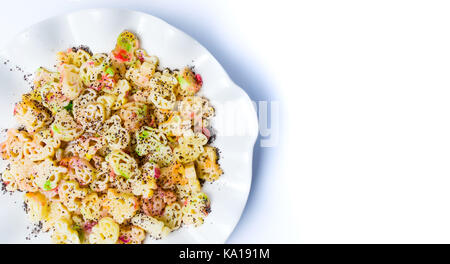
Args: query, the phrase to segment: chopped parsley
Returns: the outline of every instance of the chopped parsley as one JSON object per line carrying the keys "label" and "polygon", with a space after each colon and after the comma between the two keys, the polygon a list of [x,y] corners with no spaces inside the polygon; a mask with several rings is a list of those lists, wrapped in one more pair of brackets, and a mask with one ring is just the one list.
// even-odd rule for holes
{"label": "chopped parsley", "polygon": [[73,101],[70,101],[69,104],[64,107],[64,109],[65,109],[70,112],[72,112],[73,108]]}
{"label": "chopped parsley", "polygon": [[142,152],[137,148],[136,147],[135,152],[136,152],[138,156],[142,156]]}
{"label": "chopped parsley", "polygon": [[114,71],[111,67],[107,67],[109,68],[106,68],[105,72],[109,75],[112,76],[114,76],[115,72]]}
{"label": "chopped parsley", "polygon": [[60,134],[62,132],[60,130],[56,125],[55,123],[53,126],[52,124],[52,128],[53,132]]}
{"label": "chopped parsley", "polygon": [[137,113],[139,117],[143,117],[147,110],[147,106],[142,107],[144,108],[139,108],[137,111]]}
{"label": "chopped parsley", "polygon": [[43,188],[45,191],[49,191],[49,190],[53,189],[51,185],[51,181],[49,180],[47,180],[44,185]]}
{"label": "chopped parsley", "polygon": [[129,175],[124,171],[119,169],[117,169],[118,174],[122,176],[123,177],[128,180],[129,179]]}
{"label": "chopped parsley", "polygon": [[79,225],[75,224],[73,224],[71,228],[74,230],[78,230],[76,231],[81,230],[81,227]]}
{"label": "chopped parsley", "polygon": [[142,139],[147,138],[150,134],[150,132],[145,130],[143,131],[139,134],[140,139],[141,138]]}

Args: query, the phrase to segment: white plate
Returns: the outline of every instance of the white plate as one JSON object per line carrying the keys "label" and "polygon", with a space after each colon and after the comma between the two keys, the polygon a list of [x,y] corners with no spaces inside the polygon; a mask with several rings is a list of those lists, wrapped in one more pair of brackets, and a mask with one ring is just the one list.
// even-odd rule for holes
{"label": "white plate", "polygon": [[[128,10],[106,9],[92,9],[72,13],[52,18],[36,24],[14,38],[0,53],[0,78],[1,88],[0,107],[0,128],[16,127],[12,114],[14,103],[18,101],[22,93],[31,89],[23,79],[23,73],[14,68],[17,64],[27,73],[34,72],[40,65],[51,69],[55,62],[55,53],[73,46],[86,45],[94,52],[106,52],[114,48],[116,38],[121,31],[127,29],[137,33],[141,41],[141,46],[151,54],[159,57],[162,67],[180,68],[186,65],[195,66],[195,70],[203,76],[204,84],[201,93],[211,100],[216,109],[217,114],[213,122],[218,134],[214,143],[220,150],[220,162],[225,174],[214,184],[205,184],[204,189],[211,199],[212,211],[200,228],[183,228],[170,234],[166,239],[157,241],[146,239],[147,243],[224,243],[236,225],[245,206],[251,185],[253,148],[258,132],[257,116],[251,101],[244,91],[232,82],[222,67],[206,49],[186,34],[157,18],[147,14]],[[22,193],[11,196],[7,195],[0,196],[0,243],[50,243],[48,233],[26,241],[26,236],[31,232],[26,228],[30,225],[22,208]],[[6,66],[2,63],[7,59],[11,60]]]}

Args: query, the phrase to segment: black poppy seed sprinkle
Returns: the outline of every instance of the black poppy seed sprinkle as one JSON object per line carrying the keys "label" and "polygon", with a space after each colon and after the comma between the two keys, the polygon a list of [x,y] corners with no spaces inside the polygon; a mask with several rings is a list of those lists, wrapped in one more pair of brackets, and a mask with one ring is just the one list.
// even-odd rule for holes
{"label": "black poppy seed sprinkle", "polygon": [[12,196],[13,192],[7,190],[7,184],[5,182],[1,181],[1,193],[4,195],[9,193],[10,196],[11,194]]}
{"label": "black poppy seed sprinkle", "polygon": [[77,47],[72,47],[72,51],[75,52],[79,51],[77,50],[82,50],[86,52],[91,56],[93,56],[93,54],[89,47],[85,45],[80,45]]}
{"label": "black poppy seed sprinkle", "polygon": [[[30,234],[27,235],[26,240],[31,240],[32,238],[36,238],[41,232],[43,228],[43,224],[40,220],[39,222],[33,225],[31,230]],[[28,227],[27,229],[29,229]]]}

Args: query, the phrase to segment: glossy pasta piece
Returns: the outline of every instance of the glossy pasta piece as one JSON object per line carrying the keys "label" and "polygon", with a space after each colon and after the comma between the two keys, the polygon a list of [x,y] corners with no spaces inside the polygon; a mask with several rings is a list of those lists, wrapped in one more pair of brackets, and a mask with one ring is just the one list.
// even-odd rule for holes
{"label": "glossy pasta piece", "polygon": [[165,207],[175,202],[177,198],[175,194],[172,191],[168,190],[163,190],[162,188],[158,188],[155,192],[151,198],[144,198],[142,201],[142,207],[145,214],[150,216],[154,216],[158,217],[162,214]]}
{"label": "glossy pasta piece", "polygon": [[187,67],[184,68],[184,69],[177,74],[176,78],[179,84],[179,93],[182,95],[193,95],[199,91],[203,83],[201,76],[198,74],[194,74],[194,73],[191,68]]}
{"label": "glossy pasta piece", "polygon": [[137,37],[132,33],[129,31],[124,31],[118,36],[115,49],[112,52],[113,57],[119,61],[122,62],[129,62],[133,61],[135,57],[134,53],[139,47],[139,41]]}
{"label": "glossy pasta piece", "polygon": [[54,231],[52,235],[52,239],[55,244],[79,244],[80,240],[79,235],[77,231],[73,229],[70,221],[66,219],[58,219],[54,224]]}
{"label": "glossy pasta piece", "polygon": [[131,87],[128,81],[124,79],[122,79],[118,81],[114,87],[113,94],[117,96],[117,98],[111,108],[113,110],[117,110],[121,108],[122,106],[128,102],[128,96],[129,92],[131,89]]}
{"label": "glossy pasta piece", "polygon": [[79,68],[82,64],[86,62],[91,58],[91,54],[80,48],[76,49],[69,49],[65,52],[58,52],[57,55],[57,61],[60,65],[63,64],[69,64]]}
{"label": "glossy pasta piece", "polygon": [[132,184],[131,186],[133,194],[138,196],[142,196],[142,198],[148,198],[152,196],[155,189],[157,189],[156,179],[156,175],[159,171],[158,165],[152,162],[146,162],[141,168],[142,173],[141,173],[140,177],[131,180]]}
{"label": "glossy pasta piece", "polygon": [[67,169],[65,167],[59,166],[51,159],[45,159],[45,160],[33,166],[32,171],[33,169],[34,180],[35,184],[43,191],[47,191],[54,190],[57,186],[59,182],[64,176],[67,172]]}
{"label": "glossy pasta piece", "polygon": [[105,107],[102,103],[92,102],[79,109],[74,115],[76,121],[81,125],[85,131],[94,133],[100,129],[106,119],[106,112]]}
{"label": "glossy pasta piece", "polygon": [[121,127],[122,121],[120,117],[121,116],[116,115],[112,115],[107,121],[105,121],[104,125],[100,131],[99,132],[103,135],[112,127]]}
{"label": "glossy pasta piece", "polygon": [[22,101],[16,104],[14,111],[14,115],[17,120],[20,124],[24,126],[29,133],[33,133],[43,128],[51,122],[51,118],[50,114],[46,108],[38,102],[31,99],[29,94],[22,96]]}
{"label": "glossy pasta piece", "polygon": [[149,83],[150,88],[152,89],[151,98],[152,103],[159,109],[169,110],[173,109],[175,105],[176,97],[174,91],[175,86],[177,85],[177,81],[175,77],[169,71],[165,70],[162,73],[158,72],[154,74]]}
{"label": "glossy pasta piece", "polygon": [[142,63],[147,62],[151,64],[156,66],[157,67],[159,63],[159,58],[156,56],[149,56],[147,52],[143,49],[136,49],[135,51],[135,55],[140,62]]}
{"label": "glossy pasta piece", "polygon": [[79,76],[79,70],[76,66],[68,64],[64,64],[59,67],[60,75],[61,91],[63,96],[68,99],[71,100],[75,99],[81,92],[84,87],[81,79]]}
{"label": "glossy pasta piece", "polygon": [[191,130],[187,130],[183,135],[183,137],[179,139],[179,143],[181,144],[202,146],[208,143],[208,138],[202,133],[196,133]]}
{"label": "glossy pasta piece", "polygon": [[17,189],[21,191],[32,192],[37,192],[39,189],[34,180],[34,176],[32,172],[33,162],[28,159],[20,159],[22,160],[17,160],[10,163],[10,167],[7,174],[7,177],[14,180],[9,183],[14,184]]}
{"label": "glossy pasta piece", "polygon": [[62,182],[58,188],[58,192],[60,200],[66,207],[70,212],[74,212],[80,209],[82,199],[87,195],[88,191],[84,188],[80,188],[78,182],[74,181],[64,181],[66,182]]}
{"label": "glossy pasta piece", "polygon": [[123,193],[118,192],[113,189],[109,189],[107,193],[105,204],[106,208],[107,208],[109,213],[117,223],[121,224],[133,217],[139,208],[138,200],[134,195]]}
{"label": "glossy pasta piece", "polygon": [[33,135],[33,142],[26,142],[24,146],[24,153],[27,158],[33,161],[43,160],[54,155],[55,153],[55,149],[59,148],[60,144],[60,140],[52,136],[52,132],[47,129],[38,132]]}
{"label": "glossy pasta piece", "polygon": [[179,105],[179,110],[182,117],[188,119],[192,119],[196,117],[204,118],[205,119],[209,119],[214,116],[215,111],[214,110],[214,109],[210,104],[208,100],[199,96],[188,96],[184,98],[183,99]]}
{"label": "glossy pasta piece", "polygon": [[46,69],[42,67],[40,67],[35,71],[35,76],[33,82],[33,86],[34,86],[32,94],[32,99],[40,101],[42,99],[41,96],[41,89],[45,84],[50,83],[59,83],[60,79],[60,74],[57,72],[53,72]]}
{"label": "glossy pasta piece", "polygon": [[76,66],[77,67],[81,67],[82,64],[86,62],[91,58],[91,54],[82,49],[78,49],[74,55],[73,58],[72,64]]}
{"label": "glossy pasta piece", "polygon": [[15,177],[14,176],[11,172],[10,169],[6,169],[1,175],[1,179],[6,186],[6,190],[10,192],[13,192],[19,190],[19,187]]}
{"label": "glossy pasta piece", "polygon": [[136,53],[140,61],[136,61],[132,64],[130,66],[125,75],[125,77],[131,81],[134,85],[140,88],[145,88],[149,86],[150,79],[154,74],[158,66],[159,60],[156,56],[148,56],[145,51],[139,49]]}
{"label": "glossy pasta piece", "polygon": [[184,168],[184,176],[187,180],[187,184],[188,184],[192,193],[197,193],[201,192],[201,186],[199,180],[198,180],[195,168],[194,163],[191,162],[191,163],[185,165]]}
{"label": "glossy pasta piece", "polygon": [[91,189],[97,192],[102,192],[106,190],[109,186],[110,178],[110,174],[111,172],[108,163],[105,161],[101,162],[99,169],[98,167],[96,176],[94,180],[90,185]]}
{"label": "glossy pasta piece", "polygon": [[160,174],[158,178],[158,185],[165,189],[175,190],[177,186],[182,186],[187,185],[187,180],[184,176],[185,172],[184,171],[184,166],[180,163],[175,163],[166,167],[162,167],[160,171]]}
{"label": "glossy pasta piece", "polygon": [[44,230],[47,231],[51,229],[51,228],[55,228],[55,223],[60,220],[66,220],[70,222],[71,220],[71,214],[69,211],[60,201],[56,200],[57,201],[51,201],[49,205],[49,212],[46,219],[45,220],[43,226]]}
{"label": "glossy pasta piece", "polygon": [[132,84],[132,85],[136,86],[140,88],[145,88],[143,87],[148,86],[149,78],[149,77],[143,74],[142,75],[140,71],[141,63],[138,61],[136,61],[130,65],[126,71],[125,76],[125,78],[129,80]]}
{"label": "glossy pasta piece", "polygon": [[148,117],[149,113],[149,109],[147,105],[143,103],[137,102],[131,102],[122,106],[122,107],[119,112],[119,114],[122,120],[124,120],[124,126],[128,131],[133,132],[137,131],[144,123],[144,122]]}
{"label": "glossy pasta piece", "polygon": [[108,217],[103,217],[93,228],[92,226],[92,231],[90,235],[89,236],[89,243],[94,244],[115,244],[117,241],[119,237],[120,227],[112,218]]}
{"label": "glossy pasta piece", "polygon": [[80,143],[81,143],[82,150],[80,152],[83,158],[84,156],[86,160],[91,160],[92,157],[96,155],[99,150],[105,147],[107,143],[105,138],[104,137],[85,134],[82,138]]}
{"label": "glossy pasta piece", "polygon": [[[84,220],[82,216],[83,215],[77,214],[72,214],[71,217],[71,219],[73,223],[73,228],[78,230],[79,229],[83,226],[84,226],[85,221]],[[88,222],[87,220],[86,222]]]}
{"label": "glossy pasta piece", "polygon": [[153,162],[157,162],[159,166],[167,166],[173,162],[173,156],[171,147],[167,145],[164,145],[160,147],[160,148],[153,152],[148,155],[149,159],[155,161]]}
{"label": "glossy pasta piece", "polygon": [[121,79],[125,78],[125,75],[127,71],[127,67],[129,67],[130,66],[126,63],[119,61],[113,57],[114,56],[110,53],[109,55],[111,63],[111,66],[115,73],[117,78]]}
{"label": "glossy pasta piece", "polygon": [[27,204],[27,213],[31,222],[37,222],[42,221],[46,219],[49,212],[49,208],[48,203],[44,195],[38,192],[33,193],[29,192],[24,195],[24,199],[26,204]]}
{"label": "glossy pasta piece", "polygon": [[115,83],[114,76],[114,72],[111,63],[110,58],[105,54],[99,53],[93,55],[90,59],[81,65],[80,70],[80,77],[82,81],[85,86],[99,91],[103,89],[104,90],[111,90]]}
{"label": "glossy pasta piece", "polygon": [[176,185],[175,189],[177,196],[180,201],[185,201],[194,194],[192,191],[191,187],[190,185],[186,183],[187,184],[182,184]]}
{"label": "glossy pasta piece", "polygon": [[7,139],[1,143],[0,147],[1,153],[3,159],[7,159],[12,161],[19,160],[24,158],[24,147],[25,143],[33,141],[31,137],[27,132],[23,131],[19,131],[12,128],[7,130]]}
{"label": "glossy pasta piece", "polygon": [[118,115],[114,115],[106,121],[103,127],[102,132],[106,141],[111,149],[116,150],[123,149],[127,147],[130,141],[130,136],[127,130],[121,126],[121,119]]}
{"label": "glossy pasta piece", "polygon": [[191,129],[191,123],[190,119],[182,119],[178,113],[174,113],[168,120],[164,122],[159,124],[159,129],[169,136],[180,137],[184,134]]}
{"label": "glossy pasta piece", "polygon": [[161,239],[167,236],[170,232],[170,228],[164,225],[164,223],[153,217],[140,213],[135,216],[131,219],[132,224],[137,226],[147,231],[150,236],[155,239]]}
{"label": "glossy pasta piece", "polygon": [[167,138],[160,130],[145,126],[140,129],[140,130],[136,132],[135,136],[136,142],[136,152],[139,156],[143,156],[148,154],[151,152],[159,152],[163,147],[167,145]]}
{"label": "glossy pasta piece", "polygon": [[41,89],[40,87],[39,97],[38,101],[44,106],[53,114],[54,114],[63,109],[63,107],[71,100],[63,95],[61,88],[61,84],[56,82],[50,82],[42,85]]}
{"label": "glossy pasta piece", "polygon": [[39,102],[40,103],[53,113],[55,113],[60,110],[61,110],[68,100],[62,93],[61,89],[60,74],[59,72],[51,72],[41,67],[36,71],[35,75],[34,84],[34,88],[30,94],[30,98]]}
{"label": "glossy pasta piece", "polygon": [[176,146],[173,151],[175,157],[178,162],[185,163],[189,163],[195,161],[200,155],[204,150],[202,145],[197,145],[181,144],[177,146]]}
{"label": "glossy pasta piece", "polygon": [[68,111],[62,110],[55,114],[54,120],[51,125],[51,129],[55,138],[64,141],[71,141],[76,139],[82,135],[84,131],[82,126],[78,125]]}
{"label": "glossy pasta piece", "polygon": [[204,151],[195,162],[198,176],[201,179],[210,182],[217,180],[223,172],[217,162],[217,153],[216,148],[209,146],[205,146]]}
{"label": "glossy pasta piece", "polygon": [[210,213],[210,202],[208,197],[203,193],[197,193],[185,200],[185,203],[182,209],[183,215],[183,223],[189,225],[198,226],[203,225],[205,217]]}
{"label": "glossy pasta piece", "polygon": [[156,181],[154,178],[142,176],[130,180],[131,182],[131,190],[133,194],[137,196],[141,196],[144,198],[148,198],[152,196],[155,189],[157,189]]}
{"label": "glossy pasta piece", "polygon": [[[68,142],[64,149],[63,154],[64,157],[67,157],[67,159],[64,159],[66,162],[69,157],[83,157],[87,159],[91,152],[90,150],[95,151],[93,150],[98,150],[98,147],[94,145],[95,146],[89,145],[89,149],[85,149],[88,145],[89,142],[90,144],[89,135],[82,135],[82,136],[75,140]],[[94,154],[96,153],[91,153]]]}
{"label": "glossy pasta piece", "polygon": [[164,222],[164,224],[172,230],[176,230],[176,229],[180,228],[182,221],[182,211],[181,207],[179,203],[172,203],[171,205],[167,205],[164,210],[163,214],[159,217],[160,220]]}
{"label": "glossy pasta piece", "polygon": [[214,108],[212,107],[207,99],[197,96],[187,96],[178,104],[178,108],[180,112],[181,118],[191,120],[195,131],[201,131],[205,128],[209,126],[210,122],[210,119],[214,116],[215,112]]}
{"label": "glossy pasta piece", "polygon": [[145,239],[146,235],[144,230],[142,228],[132,225],[128,225],[120,228],[120,232],[119,237],[117,243],[120,244],[142,244]]}
{"label": "glossy pasta piece", "polygon": [[195,161],[200,155],[204,151],[203,147],[208,141],[207,137],[201,133],[195,133],[190,130],[182,136],[179,140],[179,145],[176,146],[173,151],[176,160],[182,163],[189,163]]}
{"label": "glossy pasta piece", "polygon": [[115,174],[123,177],[126,179],[134,178],[135,177],[139,174],[138,165],[135,159],[126,153],[120,150],[115,150],[106,156],[105,160],[108,162],[112,169]]}
{"label": "glossy pasta piece", "polygon": [[106,132],[104,136],[107,141],[109,144],[108,145],[111,149],[116,150],[125,149],[128,145],[130,141],[130,136],[127,130],[121,126],[115,126],[113,127],[112,127]]}
{"label": "glossy pasta piece", "polygon": [[88,195],[82,200],[81,205],[80,211],[84,219],[87,220],[98,221],[100,218],[101,214],[101,202],[97,194],[95,192]]}
{"label": "glossy pasta piece", "polygon": [[84,186],[88,185],[93,182],[96,178],[97,171],[96,173],[96,171],[88,161],[84,159],[76,157],[73,157],[69,159],[68,163],[69,171],[69,175],[72,180],[76,180],[80,185]]}
{"label": "glossy pasta piece", "polygon": [[104,105],[106,117],[108,118],[111,116],[112,108],[114,105],[117,99],[117,96],[112,94],[106,94],[99,96],[96,101]]}
{"label": "glossy pasta piece", "polygon": [[90,103],[96,102],[97,96],[98,98],[98,93],[93,89],[84,89],[80,96],[73,100],[73,104],[72,108],[73,116],[77,116],[81,115],[81,111]]}
{"label": "glossy pasta piece", "polygon": [[149,87],[146,87],[138,89],[132,95],[134,101],[147,104],[153,104],[151,99],[152,93],[152,89],[148,88]]}
{"label": "glossy pasta piece", "polygon": [[110,188],[116,189],[120,192],[122,193],[133,194],[133,181],[122,176],[118,175],[115,174],[113,170],[111,170],[109,186],[110,186]]}

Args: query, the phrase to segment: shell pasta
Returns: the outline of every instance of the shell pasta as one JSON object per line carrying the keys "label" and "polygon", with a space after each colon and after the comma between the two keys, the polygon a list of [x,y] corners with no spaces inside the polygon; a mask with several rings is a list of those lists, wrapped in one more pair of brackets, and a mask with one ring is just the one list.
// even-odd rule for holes
{"label": "shell pasta", "polygon": [[44,232],[50,232],[53,243],[130,244],[143,243],[145,239],[161,239],[185,225],[200,226],[211,211],[210,199],[202,188],[203,183],[216,181],[223,173],[218,162],[217,149],[210,145],[210,125],[215,111],[207,99],[197,95],[203,84],[202,78],[189,67],[185,67],[180,70],[160,69],[159,58],[140,48],[137,36],[127,30],[118,35],[116,46],[109,52],[93,54],[87,47],[72,48],[56,53],[56,64],[53,71],[41,67],[35,73],[32,91],[22,95],[21,100],[15,104],[13,114],[19,126],[8,130],[4,141],[0,143],[0,154],[9,164],[0,176],[7,190],[24,192],[25,209],[31,222],[42,224]]}

